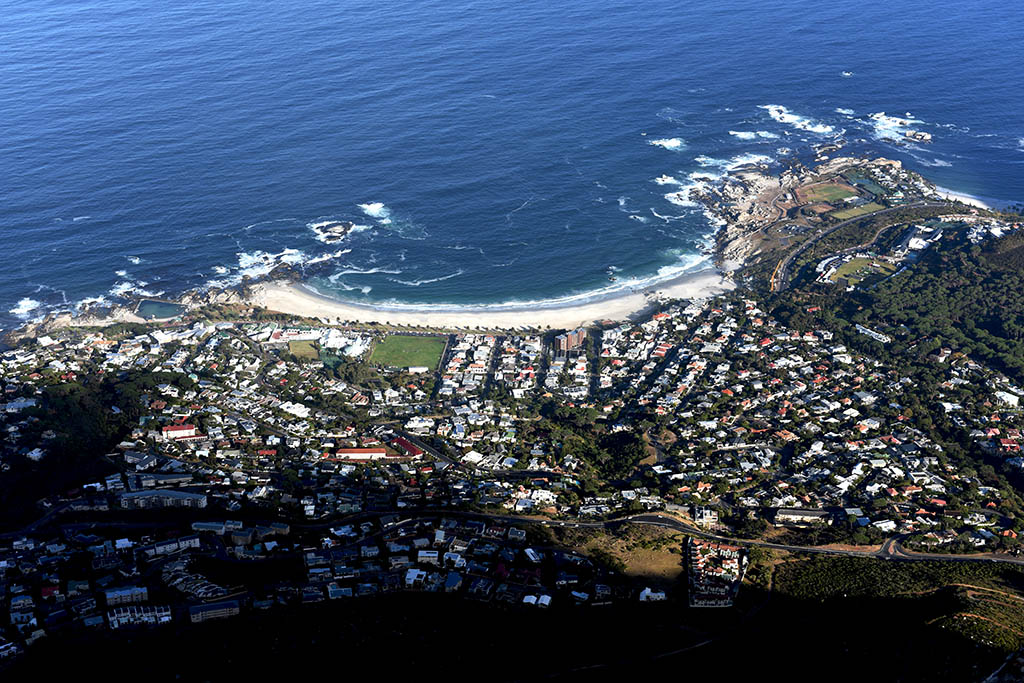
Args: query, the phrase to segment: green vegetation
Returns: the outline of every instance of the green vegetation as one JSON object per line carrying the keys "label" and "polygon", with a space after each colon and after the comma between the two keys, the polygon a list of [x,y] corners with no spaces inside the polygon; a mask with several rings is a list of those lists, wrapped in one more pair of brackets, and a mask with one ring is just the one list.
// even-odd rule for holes
{"label": "green vegetation", "polygon": [[[129,433],[143,412],[142,395],[153,391],[158,384],[168,383],[183,388],[195,387],[191,379],[174,373],[154,372],[130,372],[50,386],[45,389],[39,407],[31,409],[30,415],[37,418],[24,433],[27,442],[40,444],[46,455],[37,463],[20,459],[12,461],[9,469],[0,475],[0,519],[4,525],[14,526],[40,515],[35,503],[41,498],[64,492],[90,480],[99,479],[117,470],[104,457]],[[52,432],[50,439],[42,436]]]}
{"label": "green vegetation", "polygon": [[866,174],[858,170],[852,170],[843,174],[850,182],[863,188],[875,195],[885,195],[886,191]]}
{"label": "green vegetation", "polygon": [[288,351],[301,362],[315,361],[319,359],[319,353],[314,342],[310,341],[293,341],[288,344]]}
{"label": "green vegetation", "polygon": [[859,323],[894,334],[898,342],[887,348],[879,345],[871,350],[885,358],[911,352],[914,357],[922,359],[942,347],[965,353],[1006,373],[1018,381],[1024,381],[1024,274],[1019,265],[1024,254],[1021,237],[1013,236],[996,241],[985,248],[969,244],[962,235],[950,234],[924,254],[919,262],[870,290],[860,290],[850,295],[835,291],[803,298],[804,303],[822,306],[826,318],[835,319],[839,328]]}
{"label": "green vegetation", "polygon": [[869,258],[854,258],[838,268],[831,281],[835,282],[841,279],[846,279],[848,283],[855,284],[874,276],[879,276],[883,278],[893,273],[897,270],[896,266],[888,262]]}
{"label": "green vegetation", "polygon": [[[943,207],[904,207],[897,210],[856,220],[825,236],[797,258],[793,268],[795,284],[812,281],[816,276],[814,268],[822,259],[843,250],[858,247],[866,248],[871,244],[877,244],[880,253],[900,239],[904,231],[902,226],[910,222],[926,222],[949,211]],[[772,269],[778,259],[771,261]]]}
{"label": "green vegetation", "polygon": [[835,183],[822,183],[820,184],[803,187],[798,190],[800,197],[806,203],[823,202],[830,203],[854,196],[858,194],[856,190],[849,186]]}
{"label": "green vegetation", "polygon": [[874,597],[893,597],[930,591],[953,584],[966,584],[1012,592],[1024,590],[1024,568],[1001,563],[916,561],[912,562],[891,562],[868,558],[829,556],[818,556],[801,561],[784,563],[776,569],[775,586],[782,593],[801,600],[822,601],[835,598]]}
{"label": "green vegetation", "polygon": [[433,370],[437,368],[445,346],[445,341],[442,337],[399,335],[392,334],[376,344],[370,356],[370,363],[399,368],[425,366]]}
{"label": "green vegetation", "polygon": [[1024,645],[1024,597],[1024,569],[1012,565],[975,562],[904,562],[861,558],[814,556],[782,562],[774,568],[772,623],[779,630],[812,620],[807,614],[829,614],[835,630],[829,629],[828,640],[840,639],[847,651],[868,652],[871,644],[899,638],[901,660],[909,663],[897,680],[979,680],[996,667],[1003,657]]}
{"label": "green vegetation", "polygon": [[884,209],[885,207],[875,202],[869,202],[869,203],[859,206],[832,212],[830,216],[840,220],[845,220]]}

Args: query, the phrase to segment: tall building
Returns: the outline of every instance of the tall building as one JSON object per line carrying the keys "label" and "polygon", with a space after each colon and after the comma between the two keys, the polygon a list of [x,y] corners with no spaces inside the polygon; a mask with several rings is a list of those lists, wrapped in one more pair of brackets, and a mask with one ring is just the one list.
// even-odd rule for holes
{"label": "tall building", "polygon": [[586,337],[586,329],[581,327],[563,334],[559,335],[555,338],[557,351],[566,352],[577,348],[582,344]]}

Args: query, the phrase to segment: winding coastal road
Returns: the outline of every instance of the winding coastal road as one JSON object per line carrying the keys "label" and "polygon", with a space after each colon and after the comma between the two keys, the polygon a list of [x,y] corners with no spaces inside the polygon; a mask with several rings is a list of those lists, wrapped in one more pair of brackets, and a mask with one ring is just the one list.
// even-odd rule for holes
{"label": "winding coastal road", "polygon": [[[405,519],[398,524],[404,524],[416,518],[441,516],[454,517],[484,518],[511,525],[531,524],[555,528],[612,529],[625,524],[660,527],[697,537],[743,547],[760,547],[790,552],[907,561],[986,562],[1002,562],[1024,566],[1024,557],[1014,557],[999,555],[967,555],[920,553],[906,550],[901,543],[902,536],[889,537],[877,550],[872,551],[775,543],[768,541],[734,538],[701,530],[675,517],[662,513],[643,513],[610,520],[582,521],[578,520],[556,520],[466,511],[430,509],[432,510],[404,511],[396,513]],[[338,520],[331,522],[318,522],[307,524],[292,524],[295,529],[319,529],[342,524],[346,520]],[[359,513],[351,517],[362,519],[396,514],[395,510],[385,512]]]}
{"label": "winding coastal road", "polygon": [[[702,530],[672,515],[657,512],[637,514],[609,520],[583,521],[579,519],[561,520],[434,508],[414,510],[363,511],[327,521],[291,523],[292,528],[297,530],[316,531],[361,520],[396,515],[404,519],[398,524],[405,524],[416,518],[433,517],[461,517],[489,519],[506,524],[537,525],[555,528],[612,529],[627,524],[658,527],[718,542],[745,547],[759,547],[801,553],[908,561],[976,562],[999,562],[1024,566],[1024,557],[989,554],[968,555],[921,553],[907,550],[901,545],[902,535],[887,538],[878,549],[873,551],[785,544],[759,540],[734,538]],[[58,526],[65,530],[83,531],[101,528],[147,528],[155,525],[151,522],[105,521],[101,522],[77,522]],[[53,508],[37,520],[16,531],[0,533],[0,539],[14,539],[30,534],[45,526],[69,506],[65,504]]]}
{"label": "winding coastal road", "polygon": [[770,291],[775,292],[782,292],[788,287],[790,274],[790,267],[795,258],[799,256],[823,238],[853,223],[866,219],[910,208],[941,208],[949,205],[946,203],[919,201],[908,204],[884,209],[852,218],[830,227],[824,231],[816,234],[804,241],[780,260],[770,279]]}

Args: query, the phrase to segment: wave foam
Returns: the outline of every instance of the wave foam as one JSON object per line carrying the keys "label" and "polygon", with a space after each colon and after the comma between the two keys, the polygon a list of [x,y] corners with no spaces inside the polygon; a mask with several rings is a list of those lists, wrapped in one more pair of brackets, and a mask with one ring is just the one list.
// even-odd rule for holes
{"label": "wave foam", "polygon": [[276,254],[259,250],[252,252],[238,252],[238,272],[235,281],[241,281],[242,277],[258,278],[267,275],[280,265],[301,265],[305,260],[305,254],[297,249],[287,248]]}
{"label": "wave foam", "polygon": [[426,284],[443,281],[457,277],[465,273],[461,268],[455,272],[448,275],[432,278],[419,280],[407,281],[394,278],[388,278],[390,281],[409,286],[417,287]]}
{"label": "wave foam", "polygon": [[764,139],[778,139],[780,136],[769,131],[737,131],[729,130],[729,134],[742,140],[754,140],[759,138]]}
{"label": "wave foam", "polygon": [[99,296],[91,297],[87,297],[79,301],[75,305],[76,309],[80,310],[87,306],[97,305],[100,306],[106,305],[108,302],[105,296],[101,295]]}
{"label": "wave foam", "polygon": [[665,149],[677,151],[683,149],[685,145],[684,141],[679,138],[665,138],[663,139],[656,139],[647,141],[649,145],[661,147]]}
{"label": "wave foam", "polygon": [[669,216],[660,214],[652,208],[650,210],[653,215],[657,218],[661,219],[665,222],[669,222],[673,220],[678,220],[683,218],[686,216]]}
{"label": "wave foam", "polygon": [[758,108],[766,110],[771,118],[780,123],[783,123],[808,132],[824,135],[834,133],[833,127],[810,118],[792,113],[789,109],[781,105],[769,104],[771,105],[760,105]]}
{"label": "wave foam", "polygon": [[14,308],[9,309],[9,313],[13,314],[18,317],[24,319],[28,317],[31,312],[37,309],[42,305],[40,301],[26,297],[19,300]]}
{"label": "wave foam", "polygon": [[317,240],[326,244],[335,244],[354,232],[369,229],[369,226],[360,226],[350,221],[336,220],[321,220],[319,221],[307,223],[307,227],[313,231]]}
{"label": "wave foam", "polygon": [[[372,291],[372,286],[359,286],[351,285],[336,279],[331,279],[332,284],[341,288],[345,291],[359,291],[365,295]],[[307,287],[318,293],[321,293],[306,282],[303,286]]]}
{"label": "wave foam", "polygon": [[[435,311],[439,309],[459,311],[482,311],[527,310],[557,308],[602,300],[626,293],[650,291],[657,285],[697,271],[704,270],[712,257],[708,254],[685,253],[678,256],[677,263],[663,266],[653,275],[646,277],[635,277],[619,279],[614,284],[596,289],[547,299],[522,301],[514,300],[491,304],[450,304],[440,303],[416,304],[392,300],[373,303],[374,309],[400,311]],[[319,294],[324,295],[306,283],[302,285]],[[675,255],[679,253],[670,251],[664,253]]]}
{"label": "wave foam", "polygon": [[923,121],[915,118],[908,112],[905,117],[888,116],[885,112],[877,112],[869,115],[873,131],[873,136],[877,139],[897,139],[902,140],[906,132],[910,131],[912,125],[925,123]]}
{"label": "wave foam", "polygon": [[124,298],[130,295],[146,297],[158,297],[163,295],[166,291],[151,291],[144,288],[150,283],[143,281],[139,281],[133,282],[129,280],[116,283],[107,293],[115,297]]}
{"label": "wave foam", "polygon": [[390,210],[383,203],[377,202],[372,202],[370,203],[358,204],[359,207],[365,214],[374,218],[383,219],[388,219],[390,215]]}
{"label": "wave foam", "polygon": [[950,162],[939,158],[934,158],[929,159],[916,154],[910,153],[913,158],[925,166],[930,167],[950,167],[954,164]]}
{"label": "wave foam", "polygon": [[[694,160],[704,168],[719,168],[725,171],[730,171],[745,165],[758,164],[770,164],[775,160],[768,155],[748,153],[735,156],[729,159],[723,159],[715,158],[704,155],[697,156]],[[702,175],[708,175],[704,173]]]}
{"label": "wave foam", "polygon": [[376,267],[368,269],[362,269],[349,267],[332,274],[327,278],[333,282],[337,282],[340,277],[347,275],[351,275],[386,274],[398,275],[402,273],[402,270],[396,270],[380,267]]}
{"label": "wave foam", "polygon": [[936,194],[943,199],[952,200],[957,200],[970,205],[985,209],[1003,209],[1015,206],[1019,206],[1022,202],[980,196],[952,190],[939,186],[935,186]]}
{"label": "wave foam", "polygon": [[327,253],[313,258],[306,261],[304,265],[311,265],[328,261],[349,253],[353,250],[350,249],[344,249],[331,253]]}
{"label": "wave foam", "polygon": [[[701,155],[694,159],[699,165],[708,170],[691,172],[687,177],[688,183],[678,183],[681,189],[664,195],[665,199],[675,205],[690,208],[702,208],[701,203],[691,197],[694,192],[706,192],[712,183],[719,181],[728,173],[741,167],[754,164],[770,164],[775,160],[767,155],[747,153],[735,156],[729,159],[722,159]],[[705,212],[711,222],[716,225],[720,224],[717,218],[712,219],[712,214]],[[655,215],[666,220],[664,216]]]}

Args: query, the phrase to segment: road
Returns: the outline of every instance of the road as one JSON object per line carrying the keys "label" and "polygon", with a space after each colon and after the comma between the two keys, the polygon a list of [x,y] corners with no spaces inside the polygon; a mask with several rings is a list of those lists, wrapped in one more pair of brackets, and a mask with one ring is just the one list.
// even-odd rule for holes
{"label": "road", "polygon": [[[889,537],[876,551],[866,551],[775,543],[768,541],[734,538],[702,530],[673,516],[661,513],[643,513],[610,520],[583,521],[579,520],[557,520],[444,509],[370,511],[357,513],[335,520],[291,524],[294,530],[316,531],[360,520],[394,514],[403,518],[402,525],[413,518],[432,517],[457,517],[484,518],[510,525],[532,524],[556,528],[577,528],[610,529],[626,524],[658,527],[710,540],[745,547],[759,547],[797,553],[870,558],[901,561],[976,562],[999,562],[1024,566],[1024,557],[920,553],[907,550],[901,544],[902,536]],[[163,525],[146,522],[118,522],[86,522],[61,525],[65,530],[87,530],[107,527],[120,528],[146,528]],[[32,533],[49,521],[66,506],[59,506],[49,511],[39,519],[17,531],[0,534],[0,538],[17,538]]]}
{"label": "road", "polygon": [[[360,518],[376,515],[396,514],[404,518],[448,516],[453,517],[485,518],[511,525],[531,524],[551,527],[609,529],[626,524],[660,527],[706,539],[745,547],[762,547],[790,552],[907,561],[994,562],[1024,565],[1024,558],[1003,556],[918,553],[904,549],[901,543],[902,535],[888,538],[877,551],[865,551],[775,543],[767,541],[733,538],[701,530],[672,516],[660,513],[644,513],[611,520],[582,521],[576,520],[555,520],[444,509],[371,513],[359,513]],[[296,524],[294,528],[326,528],[327,523],[315,523],[310,525]],[[328,525],[337,525],[345,522],[336,520]]]}
{"label": "road", "polygon": [[64,511],[71,506],[71,503],[63,503],[52,507],[42,516],[26,526],[16,531],[0,533],[0,539],[16,539],[29,534],[33,532]]}
{"label": "road", "polygon": [[731,538],[698,530],[673,517],[657,514],[648,514],[625,518],[630,523],[658,526],[700,537],[746,547],[761,547],[796,552],[842,556],[865,557],[890,560],[921,561],[988,562],[1004,562],[1013,564],[1024,565],[1024,558],[922,553],[905,550],[901,543],[902,536],[892,537],[886,540],[877,551],[862,551],[833,548],[801,546],[775,543],[764,541]]}
{"label": "road", "polygon": [[790,252],[780,261],[771,277],[770,284],[771,291],[776,292],[784,291],[787,287],[790,274],[789,270],[793,260],[823,238],[848,225],[862,220],[910,208],[941,208],[949,205],[945,203],[918,201],[903,206],[891,207],[843,221],[814,236],[803,242]]}

